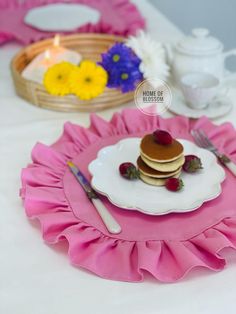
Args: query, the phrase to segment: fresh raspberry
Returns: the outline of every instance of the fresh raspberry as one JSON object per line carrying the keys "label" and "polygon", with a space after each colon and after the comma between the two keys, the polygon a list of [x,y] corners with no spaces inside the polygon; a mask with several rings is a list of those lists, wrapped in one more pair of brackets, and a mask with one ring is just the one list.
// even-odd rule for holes
{"label": "fresh raspberry", "polygon": [[131,180],[139,178],[139,172],[136,167],[135,165],[130,162],[124,162],[126,163],[122,163],[119,167],[119,171],[122,177],[126,178],[127,179]]}
{"label": "fresh raspberry", "polygon": [[194,155],[186,155],[185,158],[185,162],[183,166],[183,170],[188,173],[193,173],[203,168],[202,165],[201,159],[198,157]]}
{"label": "fresh raspberry", "polygon": [[159,144],[164,145],[168,145],[172,144],[173,140],[172,136],[166,131],[162,130],[157,130],[153,132],[153,134],[155,141]]}
{"label": "fresh raspberry", "polygon": [[169,178],[168,180],[167,178],[165,185],[168,190],[174,192],[178,191],[182,189],[184,185],[182,179],[176,178]]}

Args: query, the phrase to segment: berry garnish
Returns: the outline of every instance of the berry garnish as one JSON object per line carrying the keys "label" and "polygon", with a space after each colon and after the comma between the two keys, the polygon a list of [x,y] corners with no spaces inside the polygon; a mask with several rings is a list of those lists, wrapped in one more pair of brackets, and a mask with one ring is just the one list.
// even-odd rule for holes
{"label": "berry garnish", "polygon": [[135,165],[130,162],[124,162],[126,163],[122,163],[119,167],[119,171],[122,177],[127,178],[125,179],[133,180],[139,178],[139,172],[136,167]]}
{"label": "berry garnish", "polygon": [[154,140],[159,144],[164,145],[168,145],[172,144],[173,140],[172,136],[166,131],[162,130],[157,129],[159,130],[154,131],[153,134]]}
{"label": "berry garnish", "polygon": [[182,179],[176,178],[169,178],[168,180],[167,178],[165,185],[168,190],[174,192],[178,191],[182,189],[184,185]]}
{"label": "berry garnish", "polygon": [[183,166],[183,170],[188,173],[193,173],[203,168],[202,165],[201,159],[198,157],[194,155],[186,155],[185,158],[185,162]]}

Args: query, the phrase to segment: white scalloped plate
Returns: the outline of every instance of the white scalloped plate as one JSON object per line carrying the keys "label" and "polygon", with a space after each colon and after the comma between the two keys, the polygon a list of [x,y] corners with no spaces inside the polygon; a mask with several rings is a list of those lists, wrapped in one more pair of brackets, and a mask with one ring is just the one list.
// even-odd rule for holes
{"label": "white scalloped plate", "polygon": [[221,191],[221,184],[225,177],[225,173],[222,167],[218,164],[214,155],[210,152],[197,146],[193,143],[189,141],[180,139],[179,141],[184,145],[184,154],[194,154],[201,158],[204,168],[197,173],[193,174],[182,173],[181,176],[184,182],[184,187],[181,191],[175,192],[170,192],[164,187],[158,187],[147,185],[140,180],[130,181],[121,177],[118,170],[120,164],[127,161],[135,163],[139,154],[139,150],[140,138],[128,138],[121,141],[114,145],[106,147],[100,150],[96,159],[90,163],[89,170],[93,177],[91,183],[94,189],[101,194],[105,195],[115,205],[122,208],[130,210],[137,210],[146,214],[153,215],[162,215],[173,212],[182,213],[192,211],[197,209],[205,202],[213,199],[220,195]]}

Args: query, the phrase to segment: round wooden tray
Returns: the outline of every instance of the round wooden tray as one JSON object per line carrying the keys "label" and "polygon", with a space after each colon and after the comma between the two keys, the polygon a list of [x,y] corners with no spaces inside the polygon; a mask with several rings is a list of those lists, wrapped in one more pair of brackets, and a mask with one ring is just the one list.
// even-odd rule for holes
{"label": "round wooden tray", "polygon": [[[11,63],[11,69],[14,83],[17,94],[31,103],[36,106],[52,110],[68,112],[77,111],[85,111],[90,112],[115,107],[133,100],[133,92],[125,93],[123,94],[120,90],[106,88],[103,94],[91,100],[84,101],[73,95],[63,96],[53,96],[48,93],[44,87],[44,86],[32,81],[24,79],[21,74],[21,73],[26,66],[34,57],[48,48],[52,47],[53,39],[48,39],[30,45],[21,50],[13,59]],[[61,36],[61,45],[69,49],[77,51],[82,55],[83,59],[89,59],[97,62],[101,60],[101,54],[116,42],[124,41],[124,38],[119,36],[102,34],[80,34]]]}

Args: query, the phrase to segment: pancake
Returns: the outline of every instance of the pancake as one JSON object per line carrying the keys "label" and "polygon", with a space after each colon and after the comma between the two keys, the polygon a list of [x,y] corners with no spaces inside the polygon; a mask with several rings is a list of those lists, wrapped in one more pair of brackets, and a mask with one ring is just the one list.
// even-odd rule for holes
{"label": "pancake", "polygon": [[146,158],[141,152],[141,155],[140,155],[145,164],[149,166],[151,168],[158,171],[163,172],[172,172],[176,171],[184,164],[185,160],[185,159],[184,155],[182,155],[177,159],[173,161],[164,163],[155,162]]}
{"label": "pancake", "polygon": [[140,172],[141,173],[146,176],[156,178],[164,178],[171,177],[181,172],[181,167],[179,167],[176,171],[168,172],[163,172],[156,170],[155,170],[147,165],[142,159],[140,155],[137,160],[137,165]]}
{"label": "pancake", "polygon": [[[155,178],[143,175],[144,174],[140,173],[140,178],[144,183],[155,186],[164,186],[166,181],[168,178],[163,179],[165,178],[159,179],[161,178]],[[172,177],[177,178],[180,176],[180,171],[179,173]]]}
{"label": "pancake", "polygon": [[183,145],[179,142],[178,141],[173,139],[173,143],[169,145],[163,145],[156,143],[154,138],[152,134],[146,134],[141,141],[140,148],[142,156],[146,157],[147,159],[155,162],[164,163],[173,161],[179,158],[183,153]]}

